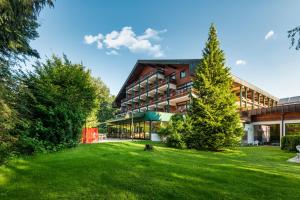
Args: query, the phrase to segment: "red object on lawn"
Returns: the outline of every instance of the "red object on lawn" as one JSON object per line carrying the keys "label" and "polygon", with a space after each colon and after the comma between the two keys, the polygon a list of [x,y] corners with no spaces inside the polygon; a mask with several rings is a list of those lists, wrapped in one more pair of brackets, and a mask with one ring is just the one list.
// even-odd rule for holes
{"label": "red object on lawn", "polygon": [[93,143],[98,142],[99,138],[98,128],[83,128],[82,133],[82,137],[81,142],[84,143]]}

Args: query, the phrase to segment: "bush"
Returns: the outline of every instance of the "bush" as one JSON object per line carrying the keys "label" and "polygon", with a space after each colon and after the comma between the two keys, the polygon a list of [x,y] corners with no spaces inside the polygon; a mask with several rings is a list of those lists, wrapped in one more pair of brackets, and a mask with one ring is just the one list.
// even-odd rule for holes
{"label": "bush", "polygon": [[283,136],[281,140],[281,149],[284,150],[291,151],[295,151],[293,152],[297,151],[296,146],[299,145],[300,145],[300,135],[286,135],[288,136]]}
{"label": "bush", "polygon": [[167,125],[160,128],[158,132],[159,135],[162,141],[166,143],[167,146],[177,148],[183,148],[184,146],[184,140],[183,140],[185,133],[189,128],[187,126],[187,121],[183,115],[179,114],[174,114],[176,115],[173,115]]}
{"label": "bush", "polygon": [[165,126],[160,127],[159,131],[158,129],[158,135],[159,135],[162,142],[165,143],[168,136],[170,136],[172,133],[171,129],[169,125]]}
{"label": "bush", "polygon": [[184,147],[184,143],[182,139],[182,135],[178,133],[174,133],[174,134],[169,135],[166,140],[166,144],[167,146],[181,149]]}
{"label": "bush", "polygon": [[14,147],[16,140],[16,138],[6,134],[1,133],[0,136],[0,164],[4,163],[8,158],[14,155]]}

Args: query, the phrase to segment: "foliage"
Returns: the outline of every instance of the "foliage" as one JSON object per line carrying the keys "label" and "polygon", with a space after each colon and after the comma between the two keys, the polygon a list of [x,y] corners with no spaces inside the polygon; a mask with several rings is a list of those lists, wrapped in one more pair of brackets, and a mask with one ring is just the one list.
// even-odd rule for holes
{"label": "foliage", "polygon": [[53,0],[1,0],[0,3],[0,133],[1,137],[0,144],[0,162],[14,153],[16,153],[14,149],[15,148],[18,137],[9,136],[9,131],[12,130],[20,119],[15,109],[15,104],[16,93],[15,88],[17,83],[14,76],[13,69],[16,65],[18,61],[26,59],[29,56],[39,57],[38,52],[30,47],[30,41],[36,39],[38,36],[37,29],[39,25],[37,21],[37,18],[42,8],[46,6],[53,6]]}
{"label": "foliage", "polygon": [[[296,27],[288,31],[288,37],[291,41],[291,47],[295,46],[295,49],[298,50],[300,49],[300,26],[299,26],[297,27]],[[298,38],[297,40],[296,42],[296,38]]]}
{"label": "foliage", "polygon": [[47,150],[57,150],[66,147],[71,147],[75,145],[79,142],[81,131],[86,119],[97,105],[98,100],[97,91],[89,71],[85,70],[81,64],[72,64],[64,55],[64,59],[54,56],[51,59],[47,59],[45,63],[37,63],[33,71],[22,75],[19,90],[19,94],[17,104],[17,110],[20,116],[23,120],[18,126],[14,133],[22,133],[22,137],[28,139],[29,145],[41,142],[42,146]]}
{"label": "foliage", "polygon": [[284,150],[291,151],[295,151],[293,152],[297,151],[296,146],[299,145],[300,145],[300,135],[285,135],[287,136],[283,136],[281,140],[281,149]]}
{"label": "foliage", "polygon": [[224,52],[220,49],[220,45],[217,36],[216,27],[212,25],[209,31],[209,37],[203,52],[203,57],[200,63],[196,67],[193,82],[193,91],[194,95],[192,98],[191,108],[189,110],[188,114],[191,118],[192,124],[192,130],[186,139],[188,148],[205,149],[216,151],[221,149],[226,146],[231,146],[237,143],[241,138],[243,132],[241,126],[238,112],[237,112],[237,107],[235,106],[236,98],[231,91],[232,81],[229,68],[225,66],[225,59]]}
{"label": "foliage", "polygon": [[17,139],[14,137],[13,137],[6,133],[0,132],[0,164],[1,164],[6,161],[6,159],[12,156],[14,152],[14,147]]}
{"label": "foliage", "polygon": [[98,127],[99,127],[101,133],[107,132],[106,131],[106,124],[102,122],[104,122],[108,120],[113,118],[114,117],[117,110],[117,109],[113,107],[113,102],[115,98],[115,96],[110,96],[108,91],[107,95],[104,96],[106,97],[101,100],[103,101],[100,101],[99,108],[97,112],[97,118],[100,123]]}
{"label": "foliage", "polygon": [[188,123],[186,123],[187,121],[183,115],[179,114],[176,114],[172,116],[170,120],[167,124],[166,126],[162,126],[158,131],[158,133],[162,140],[163,141],[165,142],[167,146],[172,147],[179,148],[183,148],[184,146],[184,136],[188,129],[187,126]]}
{"label": "foliage", "polygon": [[100,128],[100,132],[106,131],[106,127],[105,124],[101,124],[101,122],[105,122],[106,120],[110,119],[114,116],[115,112],[115,108],[112,107],[112,103],[115,97],[110,95],[110,90],[100,78],[93,78],[92,80],[94,85],[96,89],[96,95],[97,97],[96,102],[97,106],[93,109],[89,116],[87,117],[85,126],[88,127],[98,127]]}
{"label": "foliage", "polygon": [[51,7],[53,6],[53,0],[1,0],[0,3],[0,52],[0,56],[1,60],[5,59],[7,60],[13,57],[17,58],[29,56],[39,57],[38,52],[30,47],[30,41],[36,39],[38,35],[37,29],[39,25],[37,21],[37,18],[41,10],[47,5]]}
{"label": "foliage", "polygon": [[184,147],[184,143],[182,134],[178,133],[179,132],[175,132],[171,134],[167,137],[166,142],[166,144],[167,146],[181,149]]}
{"label": "foliage", "polygon": [[7,132],[14,127],[16,119],[17,118],[15,110],[13,109],[14,103],[13,105],[15,95],[14,91],[14,87],[15,81],[9,69],[9,65],[7,61],[2,61],[4,62],[0,62],[0,133],[3,132]]}
{"label": "foliage", "polygon": [[[39,154],[33,157],[20,158],[12,160],[6,166],[0,166],[0,200],[7,200],[17,199],[24,200],[47,199],[51,200],[58,199],[192,199],[223,199],[242,200],[257,199],[262,200],[279,199],[296,200],[300,199],[300,168],[297,164],[286,162],[289,158],[293,157],[294,153],[284,152],[278,147],[269,146],[249,147],[238,147],[234,150],[226,151],[221,153],[217,152],[169,149],[160,143],[145,141],[141,142],[107,143],[87,145],[80,145],[75,149],[70,149],[51,154]],[[156,150],[150,153],[142,150],[145,144],[152,144]]]}

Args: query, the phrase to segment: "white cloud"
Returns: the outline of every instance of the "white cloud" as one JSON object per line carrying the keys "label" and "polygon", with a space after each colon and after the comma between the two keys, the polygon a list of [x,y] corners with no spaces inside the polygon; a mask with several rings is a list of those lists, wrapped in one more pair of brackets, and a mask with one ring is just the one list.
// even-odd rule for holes
{"label": "white cloud", "polygon": [[267,40],[273,38],[275,33],[273,32],[275,31],[271,30],[265,35],[265,40]]}
{"label": "white cloud", "polygon": [[246,61],[244,60],[238,59],[240,60],[236,60],[235,64],[238,65],[246,65]]}
{"label": "white cloud", "polygon": [[138,38],[143,40],[144,39],[151,39],[160,40],[161,38],[160,39],[159,34],[167,32],[167,29],[166,29],[159,31],[154,30],[154,29],[149,28],[145,30],[144,35],[139,36]]}
{"label": "white cloud", "polygon": [[98,49],[102,49],[103,47],[103,45],[101,41],[103,39],[103,35],[101,34],[99,34],[95,36],[91,35],[85,35],[84,38],[84,42],[87,44],[92,44],[96,42],[97,42],[97,47]]}
{"label": "white cloud", "polygon": [[160,44],[156,43],[161,40],[160,34],[164,33],[167,31],[166,29],[159,31],[150,28],[146,29],[142,35],[137,36],[135,32],[133,31],[132,27],[124,27],[119,31],[113,31],[109,33],[104,36],[101,33],[97,36],[88,35],[84,37],[84,39],[86,44],[91,44],[97,41],[100,50],[104,45],[106,49],[111,50],[106,52],[107,55],[117,55],[118,51],[122,48],[126,48],[133,53],[145,53],[151,56],[156,57],[161,57],[165,55]]}
{"label": "white cloud", "polygon": [[119,55],[119,53],[117,51],[113,50],[109,51],[107,51],[106,54],[109,55]]}

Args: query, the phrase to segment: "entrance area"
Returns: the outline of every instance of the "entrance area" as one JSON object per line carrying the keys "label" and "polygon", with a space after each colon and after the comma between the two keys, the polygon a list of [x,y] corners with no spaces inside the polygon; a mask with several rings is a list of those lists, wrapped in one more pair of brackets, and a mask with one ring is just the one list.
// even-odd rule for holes
{"label": "entrance area", "polygon": [[280,125],[278,124],[273,124],[271,125],[254,125],[254,141],[259,141],[257,142],[261,145],[280,145]]}

